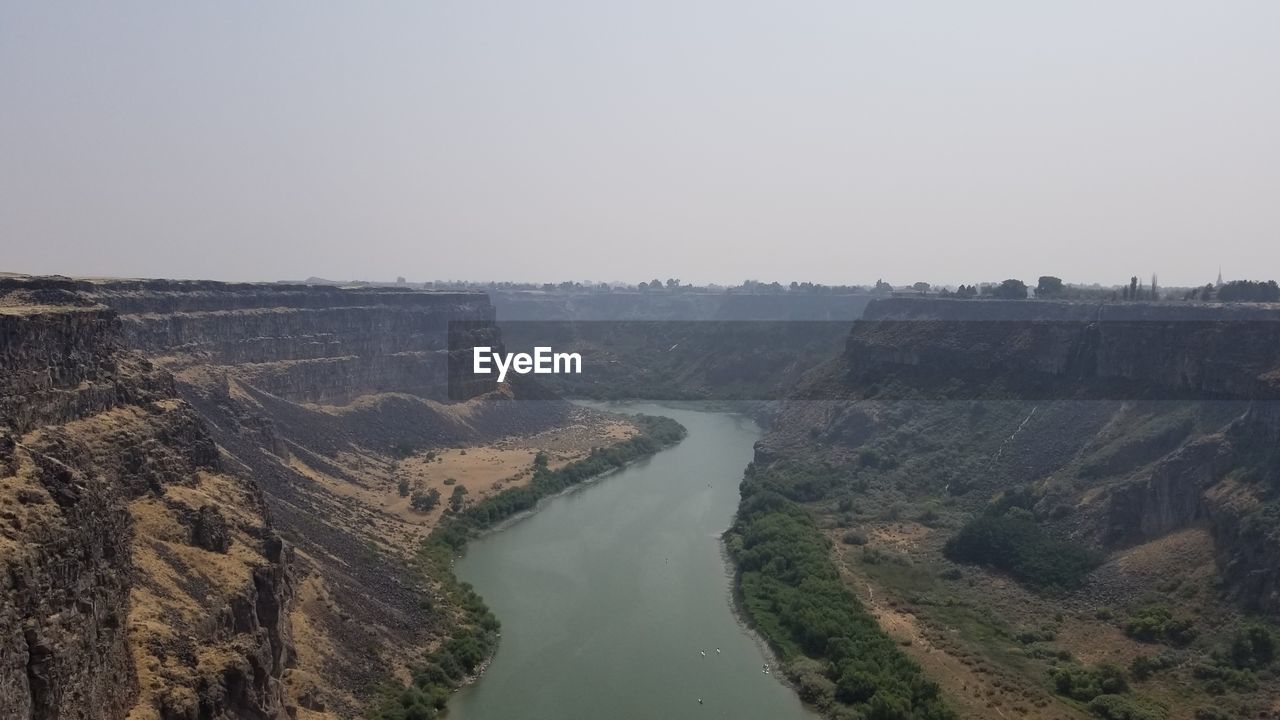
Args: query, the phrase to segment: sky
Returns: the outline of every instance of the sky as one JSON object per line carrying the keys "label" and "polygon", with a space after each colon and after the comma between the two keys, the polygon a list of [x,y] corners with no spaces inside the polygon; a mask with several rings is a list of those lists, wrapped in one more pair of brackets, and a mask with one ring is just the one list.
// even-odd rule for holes
{"label": "sky", "polygon": [[1072,281],[1116,284],[1157,272],[1164,286],[1204,284],[1222,267],[1227,279],[1280,277],[1280,3],[1269,0],[866,2],[711,0],[561,0],[365,2],[61,3],[0,0],[0,271],[71,275],[276,280],[317,276],[337,279],[622,280],[875,282],[955,284],[1053,274]]}

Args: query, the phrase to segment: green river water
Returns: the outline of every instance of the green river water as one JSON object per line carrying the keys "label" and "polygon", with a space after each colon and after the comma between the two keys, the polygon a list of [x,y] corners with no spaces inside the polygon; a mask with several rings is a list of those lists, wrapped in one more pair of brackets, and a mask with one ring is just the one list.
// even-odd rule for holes
{"label": "green river water", "polygon": [[718,537],[730,524],[738,502],[738,485],[760,431],[752,421],[735,415],[640,404],[597,406],[617,411],[667,415],[684,424],[690,433],[681,444],[571,493],[548,501],[530,516],[470,543],[455,569],[460,578],[473,584],[502,622],[500,649],[482,679],[450,699],[449,720],[645,720],[658,719],[813,720],[792,692],[761,667],[769,660],[757,641],[741,626],[731,608],[731,579]]}

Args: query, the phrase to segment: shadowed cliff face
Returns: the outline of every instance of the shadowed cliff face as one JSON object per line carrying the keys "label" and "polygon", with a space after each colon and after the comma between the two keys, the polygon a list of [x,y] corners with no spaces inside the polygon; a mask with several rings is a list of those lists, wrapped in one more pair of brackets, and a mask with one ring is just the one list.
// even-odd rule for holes
{"label": "shadowed cliff face", "polygon": [[74,292],[119,311],[124,343],[174,374],[177,394],[195,409],[231,465],[255,479],[281,533],[297,551],[298,600],[286,613],[298,633],[298,662],[283,678],[293,697],[308,711],[353,717],[383,682],[443,637],[450,620],[431,579],[424,580],[413,559],[420,528],[388,506],[404,501],[396,492],[398,463],[414,451],[464,446],[538,432],[565,423],[572,406],[521,382],[450,381],[450,352],[465,353],[475,344],[502,347],[489,299],[480,293],[442,293],[269,284],[156,281],[73,282]]}
{"label": "shadowed cliff face", "polygon": [[10,283],[0,291],[0,551],[6,571],[0,583],[0,717],[21,719],[154,717],[163,718],[275,717],[285,705],[280,679],[290,659],[288,550],[273,532],[254,484],[225,465],[201,418],[178,396],[171,376],[121,348],[121,326],[113,313],[56,283]]}
{"label": "shadowed cliff face", "polygon": [[199,282],[141,281],[97,283],[83,289],[86,294],[121,313],[126,344],[176,368],[202,364],[235,368],[238,376],[264,391],[293,402],[346,404],[365,394],[398,392],[436,400],[448,400],[447,366],[449,323],[474,322],[479,333],[493,324],[494,312],[486,296],[476,293],[437,293],[264,284],[244,285]]}
{"label": "shadowed cliff face", "polygon": [[[936,497],[975,513],[999,492],[1022,492],[1038,520],[1058,534],[1108,550],[1148,542],[1189,527],[1210,529],[1220,572],[1244,607],[1280,613],[1280,535],[1276,502],[1280,462],[1273,450],[1280,438],[1280,309],[1263,306],[1092,305],[1075,303],[892,299],[873,301],[849,334],[844,355],[821,371],[784,408],[756,458],[764,465],[812,455],[866,477],[858,485],[889,500]],[[886,455],[894,469],[865,467]],[[813,492],[814,498],[844,491],[835,487]]]}
{"label": "shadowed cliff face", "polygon": [[461,446],[535,432],[563,424],[571,406],[526,383],[449,382],[449,355],[478,343],[502,347],[488,300],[483,294],[352,290],[285,285],[4,278],[0,288],[0,545],[8,569],[0,611],[0,716],[20,718],[205,718],[356,715],[380,683],[444,636],[451,611],[412,563],[418,528],[369,499],[395,495],[397,462],[417,449]]}

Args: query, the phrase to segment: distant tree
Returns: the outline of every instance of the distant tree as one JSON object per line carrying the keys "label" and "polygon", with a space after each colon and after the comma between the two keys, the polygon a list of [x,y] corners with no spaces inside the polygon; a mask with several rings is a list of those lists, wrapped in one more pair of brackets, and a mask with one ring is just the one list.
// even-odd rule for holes
{"label": "distant tree", "polygon": [[1218,291],[1218,299],[1223,302],[1280,302],[1280,288],[1274,280],[1264,282],[1260,281],[1235,280],[1225,283]]}
{"label": "distant tree", "polygon": [[461,510],[467,490],[464,486],[458,485],[454,487],[449,500],[449,508],[455,513]]}
{"label": "distant tree", "polygon": [[413,510],[420,512],[427,512],[436,507],[440,503],[441,494],[438,489],[432,488],[427,491],[415,491],[410,500],[410,504]]}
{"label": "distant tree", "polygon": [[668,289],[674,289],[678,288],[680,283],[679,279],[670,278],[667,279],[665,284]]}
{"label": "distant tree", "polygon": [[1215,289],[1214,284],[1207,284],[1200,290],[1200,300],[1207,302],[1212,300]]}
{"label": "distant tree", "polygon": [[649,283],[650,289],[660,289],[663,287],[663,283],[659,279],[655,278]]}
{"label": "distant tree", "polygon": [[639,292],[646,292],[649,288],[649,283],[642,281],[637,285]]}
{"label": "distant tree", "polygon": [[1154,301],[1159,299],[1158,276],[1153,272],[1151,280],[1150,299]]}
{"label": "distant tree", "polygon": [[961,284],[955,292],[955,297],[965,299],[976,297],[977,293],[977,289],[973,286],[968,286]]}
{"label": "distant tree", "polygon": [[993,296],[1002,299],[1026,299],[1028,295],[1028,289],[1026,285],[1023,281],[1015,279],[1007,279],[999,283],[1001,284],[993,289]]}
{"label": "distant tree", "polygon": [[893,291],[893,286],[885,282],[882,279],[878,279],[874,287],[873,292],[878,293],[889,293]]}
{"label": "distant tree", "polygon": [[912,284],[912,288],[922,295],[927,293],[931,287],[930,283],[926,282],[917,282]]}
{"label": "distant tree", "polygon": [[549,459],[545,452],[540,451],[536,453],[533,462],[533,466],[535,470],[546,469],[548,466]]}
{"label": "distant tree", "polygon": [[1065,289],[1063,282],[1060,278],[1053,276],[1041,276],[1038,280],[1036,291],[1036,296],[1045,298],[1058,297],[1062,295]]}
{"label": "distant tree", "polygon": [[398,494],[402,497],[407,497],[410,492],[410,484],[407,478],[401,477],[398,482]]}
{"label": "distant tree", "polygon": [[1132,276],[1129,284],[1127,299],[1130,300],[1135,301],[1139,299],[1139,282],[1137,276]]}

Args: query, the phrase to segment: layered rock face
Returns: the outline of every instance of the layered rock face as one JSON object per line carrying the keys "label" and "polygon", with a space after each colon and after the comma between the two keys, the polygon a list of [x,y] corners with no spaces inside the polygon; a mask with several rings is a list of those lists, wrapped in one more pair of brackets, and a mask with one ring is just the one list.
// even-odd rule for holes
{"label": "layered rock face", "polygon": [[486,295],[278,284],[237,284],[146,280],[71,283],[73,292],[118,311],[124,344],[174,374],[177,392],[206,423],[227,464],[245,472],[261,489],[276,527],[296,550],[297,599],[287,614],[297,636],[298,663],[284,674],[287,688],[307,717],[356,717],[380,685],[408,666],[423,648],[440,641],[447,622],[430,578],[424,579],[412,560],[423,526],[394,506],[408,501],[397,494],[397,463],[414,451],[467,445],[542,430],[563,423],[571,407],[518,381],[498,388],[494,382],[450,376],[450,355],[467,354],[474,345],[502,346]]}
{"label": "layered rock face", "polygon": [[1280,400],[1280,310],[1265,307],[1146,304],[1096,304],[1055,302],[890,299],[872,302],[849,336],[846,350],[853,373],[909,375],[912,368],[923,368],[922,381],[943,367],[968,385],[955,390],[971,389],[989,397],[1007,387],[1013,397],[1089,397],[1125,399]]}
{"label": "layered rock face", "polygon": [[[355,289],[277,284],[233,284],[168,281],[114,281],[83,286],[85,293],[120,313],[128,346],[178,365],[205,364],[236,368],[238,375],[258,388],[288,401],[342,405],[364,394],[398,392],[439,400],[448,399],[448,344],[450,323],[492,327],[494,312],[486,296],[476,293],[435,293],[400,291],[393,289]],[[477,395],[493,386],[474,389]]]}
{"label": "layered rock face", "polygon": [[[859,448],[912,448],[902,461],[911,464],[920,487],[978,509],[997,492],[1015,490],[1034,497],[1037,517],[1056,531],[1105,549],[1129,547],[1190,527],[1206,527],[1214,539],[1219,569],[1230,590],[1249,609],[1280,613],[1280,516],[1274,499],[1280,487],[1280,458],[1273,451],[1280,439],[1280,309],[1264,306],[1185,306],[1169,304],[1093,304],[1023,301],[885,299],[872,302],[849,334],[844,355],[818,375],[786,405],[774,429],[759,447],[758,462],[768,463],[812,453],[855,464]],[[929,436],[907,437],[929,427]]]}
{"label": "layered rock face", "polygon": [[280,680],[290,659],[288,550],[272,529],[258,491],[247,478],[226,467],[201,418],[178,396],[171,376],[121,346],[122,326],[113,312],[78,295],[74,283],[6,281],[0,289],[0,549],[6,571],[0,583],[0,717],[21,719],[70,718],[187,718],[278,717],[286,704]]}

